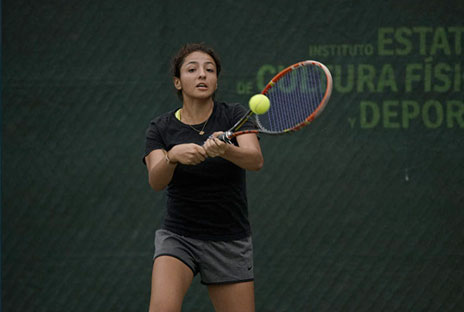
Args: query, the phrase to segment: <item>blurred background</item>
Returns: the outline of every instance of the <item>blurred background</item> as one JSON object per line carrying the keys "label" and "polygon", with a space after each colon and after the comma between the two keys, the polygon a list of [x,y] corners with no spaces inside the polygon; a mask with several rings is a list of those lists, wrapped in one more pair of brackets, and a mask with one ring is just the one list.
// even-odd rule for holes
{"label": "blurred background", "polygon": [[[21,0],[3,0],[2,84],[2,311],[148,311],[154,234],[163,217],[165,196],[150,189],[142,159],[146,129],[151,118],[180,106],[169,76],[169,59],[186,42],[204,42],[214,47],[221,57],[224,69],[220,78],[218,99],[247,105],[248,99],[282,68],[307,58],[326,63],[333,73],[335,85],[331,101],[319,119],[305,129],[288,137],[261,137],[265,166],[261,171],[248,173],[249,206],[255,249],[256,307],[258,312],[307,311],[464,311],[464,64],[464,2],[460,1],[245,1],[221,1]],[[196,278],[184,302],[184,311],[213,311],[207,291]]]}

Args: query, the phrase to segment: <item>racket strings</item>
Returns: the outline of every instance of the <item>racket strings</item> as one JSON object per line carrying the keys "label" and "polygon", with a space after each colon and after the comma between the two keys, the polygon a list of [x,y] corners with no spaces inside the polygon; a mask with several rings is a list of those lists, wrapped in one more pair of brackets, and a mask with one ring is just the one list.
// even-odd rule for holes
{"label": "racket strings", "polygon": [[303,122],[317,110],[324,96],[325,90],[325,73],[315,65],[297,67],[282,77],[275,84],[268,92],[267,95],[272,103],[268,113],[258,116],[258,120],[262,128],[272,132],[281,132],[293,128]]}

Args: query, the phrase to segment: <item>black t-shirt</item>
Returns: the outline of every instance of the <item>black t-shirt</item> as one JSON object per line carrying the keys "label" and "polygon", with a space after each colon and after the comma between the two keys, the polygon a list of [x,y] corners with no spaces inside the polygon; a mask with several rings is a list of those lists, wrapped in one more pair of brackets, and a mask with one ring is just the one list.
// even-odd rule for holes
{"label": "black t-shirt", "polygon": [[[251,232],[248,217],[248,211],[246,189],[246,171],[221,157],[209,158],[197,165],[177,165],[172,179],[167,188],[167,211],[162,227],[177,234],[198,239],[222,241],[239,239],[249,236]],[[195,143],[201,145],[213,133],[217,131],[225,131],[232,127],[246,112],[245,108],[239,104],[230,104],[215,102],[213,111],[204,129],[205,134],[201,135],[175,117],[175,110],[164,114],[152,120],[146,132],[146,143],[145,156],[155,149],[164,149],[168,151],[175,145],[186,143]],[[255,128],[252,122],[247,122],[241,129],[251,129]],[[204,124],[192,126],[200,131]]]}

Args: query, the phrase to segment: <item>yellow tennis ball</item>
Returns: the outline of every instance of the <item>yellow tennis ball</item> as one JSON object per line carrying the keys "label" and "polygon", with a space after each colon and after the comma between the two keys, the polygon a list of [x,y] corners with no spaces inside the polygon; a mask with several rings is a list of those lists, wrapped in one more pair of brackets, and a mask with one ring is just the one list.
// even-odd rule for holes
{"label": "yellow tennis ball", "polygon": [[263,114],[267,112],[269,110],[270,106],[270,101],[268,97],[262,94],[257,94],[253,96],[252,96],[249,101],[249,106],[253,113],[258,114]]}

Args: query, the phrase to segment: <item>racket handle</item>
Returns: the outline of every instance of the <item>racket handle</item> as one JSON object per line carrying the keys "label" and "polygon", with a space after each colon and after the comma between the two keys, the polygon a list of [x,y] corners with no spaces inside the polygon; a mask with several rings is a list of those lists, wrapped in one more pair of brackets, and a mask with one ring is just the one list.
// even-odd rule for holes
{"label": "racket handle", "polygon": [[217,137],[220,140],[229,144],[232,144],[231,140],[229,138],[232,133],[233,132],[228,131],[226,132],[225,132]]}

